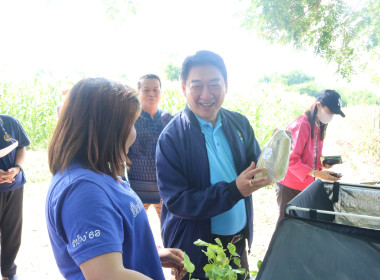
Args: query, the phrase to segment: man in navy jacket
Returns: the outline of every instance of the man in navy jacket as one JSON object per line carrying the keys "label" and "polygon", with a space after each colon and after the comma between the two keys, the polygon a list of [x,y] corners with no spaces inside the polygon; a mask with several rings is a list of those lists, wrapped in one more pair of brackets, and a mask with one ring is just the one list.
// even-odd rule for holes
{"label": "man in navy jacket", "polygon": [[[253,211],[251,194],[260,188],[269,184],[268,178],[253,179],[254,175],[263,170],[254,168],[261,152],[260,148],[247,118],[240,114],[221,108],[228,87],[226,67],[223,60],[218,54],[208,51],[200,51],[186,58],[182,66],[181,76],[183,93],[187,100],[187,107],[178,114],[174,118],[163,131],[159,138],[156,151],[158,187],[163,201],[161,217],[161,229],[164,246],[180,248],[188,254],[196,269],[193,274],[193,278],[206,279],[202,267],[209,262],[201,249],[193,244],[198,239],[215,244],[214,238],[220,238],[225,247],[228,243],[233,243],[241,257],[242,268],[249,269],[246,248],[246,238],[250,247],[253,234]],[[244,275],[240,275],[239,279],[244,279]]]}

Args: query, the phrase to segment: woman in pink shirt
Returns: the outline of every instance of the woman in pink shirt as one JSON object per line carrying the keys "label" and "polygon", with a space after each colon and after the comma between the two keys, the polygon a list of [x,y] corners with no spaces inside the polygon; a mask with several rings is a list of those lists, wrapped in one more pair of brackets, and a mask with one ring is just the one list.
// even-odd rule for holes
{"label": "woman in pink shirt", "polygon": [[309,109],[290,124],[287,129],[292,131],[292,149],[289,161],[289,167],[286,175],[284,179],[276,184],[276,189],[277,201],[279,208],[279,220],[284,217],[286,204],[291,200],[309,185],[317,178],[331,181],[335,181],[339,180],[335,172],[324,170],[331,167],[331,165],[321,165],[320,158],[322,155],[323,142],[328,124],[332,119],[334,114],[340,114],[343,118],[345,116],[341,109],[342,102],[340,96],[336,91],[327,89],[319,93],[316,99]]}

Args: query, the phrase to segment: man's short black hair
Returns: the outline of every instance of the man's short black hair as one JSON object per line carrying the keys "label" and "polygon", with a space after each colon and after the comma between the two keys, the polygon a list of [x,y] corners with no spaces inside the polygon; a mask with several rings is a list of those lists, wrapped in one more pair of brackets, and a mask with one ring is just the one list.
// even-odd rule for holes
{"label": "man's short black hair", "polygon": [[161,89],[161,81],[159,77],[160,76],[158,76],[154,74],[147,74],[141,77],[140,78],[137,85],[138,85],[138,90],[140,90],[142,81],[144,79],[157,79],[159,81],[160,87]]}
{"label": "man's short black hair", "polygon": [[182,65],[181,74],[181,79],[184,84],[185,84],[188,77],[189,72],[192,67],[208,65],[214,66],[220,70],[225,82],[227,81],[227,72],[225,64],[223,58],[219,55],[213,52],[205,50],[201,50],[191,56],[188,56],[184,61]]}

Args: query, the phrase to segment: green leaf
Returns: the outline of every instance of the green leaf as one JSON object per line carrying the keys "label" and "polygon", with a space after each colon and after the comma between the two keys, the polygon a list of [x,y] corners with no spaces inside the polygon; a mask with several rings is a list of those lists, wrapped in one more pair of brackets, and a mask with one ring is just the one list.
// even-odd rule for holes
{"label": "green leaf", "polygon": [[212,269],[213,275],[222,276],[224,275],[224,273],[223,269],[222,269],[218,267],[215,267]]}
{"label": "green leaf", "polygon": [[194,272],[195,268],[194,264],[190,261],[190,259],[186,253],[184,252],[183,251],[184,259],[184,266],[188,273],[190,273],[190,274]]}
{"label": "green leaf", "polygon": [[237,265],[240,269],[241,265],[240,258],[236,257],[233,258],[235,265]]}
{"label": "green leaf", "polygon": [[203,251],[208,258],[210,260],[208,261],[213,260],[216,258],[215,250],[212,250],[209,246],[207,249],[207,252]]}
{"label": "green leaf", "polygon": [[212,264],[206,264],[203,268],[203,269],[207,274],[207,272],[212,270],[214,267],[214,265]]}
{"label": "green leaf", "polygon": [[193,243],[197,246],[208,246],[211,244],[209,243],[208,243],[199,239]]}
{"label": "green leaf", "polygon": [[218,245],[222,248],[223,248],[223,246],[221,240],[218,238],[215,239],[215,240]]}
{"label": "green leaf", "polygon": [[262,264],[262,261],[260,260],[258,260],[257,265],[257,266],[259,270]]}
{"label": "green leaf", "polygon": [[236,250],[236,246],[230,243],[227,245],[227,248],[230,254],[233,255],[235,254]]}
{"label": "green leaf", "polygon": [[255,277],[258,273],[258,271],[250,271],[250,275],[251,277]]}
{"label": "green leaf", "polygon": [[233,271],[239,274],[245,274],[246,270],[241,268],[237,269],[234,269]]}

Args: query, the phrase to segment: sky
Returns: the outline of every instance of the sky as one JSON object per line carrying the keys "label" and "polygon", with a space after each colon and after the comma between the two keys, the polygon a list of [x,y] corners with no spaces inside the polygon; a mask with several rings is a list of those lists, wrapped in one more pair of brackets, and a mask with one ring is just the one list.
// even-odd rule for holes
{"label": "sky", "polygon": [[236,0],[225,1],[211,0],[136,0],[135,13],[125,13],[126,5],[119,5],[121,12],[112,20],[107,13],[107,4],[114,2],[125,4],[128,0],[14,0],[10,1],[0,0],[0,80],[23,80],[33,76],[38,70],[53,73],[55,79],[73,79],[82,76],[102,76],[116,80],[121,77],[133,83],[142,75],[151,72],[163,75],[166,64],[170,62],[180,67],[186,56],[193,54],[198,50],[207,49],[219,53],[225,60],[229,76],[229,86],[238,89],[249,87],[256,80],[265,74],[288,71],[298,69],[316,77],[325,83],[338,84],[346,83],[334,74],[335,68],[316,57],[310,52],[297,52],[289,46],[274,46],[257,38],[253,32],[241,28],[242,11],[247,2]]}

